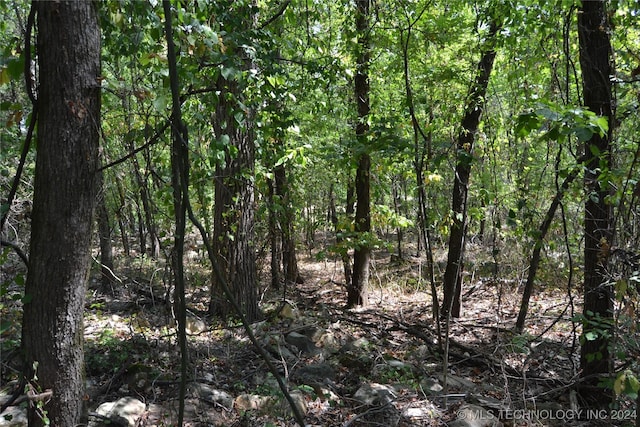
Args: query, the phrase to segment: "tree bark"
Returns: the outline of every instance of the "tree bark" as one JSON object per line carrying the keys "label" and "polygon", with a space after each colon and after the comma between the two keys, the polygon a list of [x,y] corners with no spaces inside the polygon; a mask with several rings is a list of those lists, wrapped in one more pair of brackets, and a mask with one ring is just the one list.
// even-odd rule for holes
{"label": "tree bark", "polygon": [[[332,183],[329,190],[329,209],[328,216],[334,228],[334,231],[336,235],[336,243],[338,247],[343,240],[342,234],[346,231],[341,228],[338,217],[336,207],[334,189],[334,184]],[[351,282],[352,272],[350,256],[346,250],[342,250],[340,254],[343,265],[343,269],[345,280],[345,287]],[[348,202],[346,215],[349,219],[353,213],[353,203]],[[348,189],[347,192],[347,199],[349,200],[353,197],[349,194],[353,192]],[[351,188],[350,184],[347,188]]]}
{"label": "tree bark", "polygon": [[478,65],[478,73],[471,89],[462,123],[462,129],[457,139],[457,157],[452,198],[452,207],[453,221],[449,241],[448,258],[444,278],[444,294],[441,312],[443,316],[460,317],[460,301],[464,254],[466,231],[468,186],[472,163],[473,145],[484,108],[486,92],[496,53],[494,49],[495,39],[499,27],[494,20],[491,24],[485,47]]}
{"label": "tree bark", "polygon": [[[228,146],[225,164],[216,166],[213,244],[219,266],[226,275],[227,282],[249,321],[259,320],[262,316],[258,305],[257,282],[257,270],[254,247],[254,191],[253,180],[255,164],[255,151],[252,113],[246,110],[243,124],[238,123],[233,114],[239,108],[233,100],[241,96],[237,82],[220,79],[219,84],[222,90],[215,115],[214,126],[217,136],[228,135],[231,146],[235,147],[236,154],[232,156]],[[209,309],[209,313],[225,317],[230,314],[229,307],[220,285],[216,283],[214,278]]]}
{"label": "tree bark", "polygon": [[[367,149],[369,126],[368,122],[370,109],[369,96],[369,65],[370,61],[369,16],[370,0],[356,0],[356,29],[358,36],[358,43],[357,68],[355,78],[355,93],[358,119],[356,126],[356,138],[361,149],[357,162],[355,185],[357,203],[356,208],[354,228],[357,236],[371,231],[370,194],[370,175],[371,159]],[[354,247],[354,256],[352,282],[348,284],[347,307],[366,305],[369,279],[370,249],[368,243],[364,242]]]}
{"label": "tree bark", "polygon": [[113,285],[116,280],[114,273],[113,252],[111,238],[111,228],[109,220],[109,215],[106,203],[106,196],[104,191],[103,176],[102,172],[98,172],[98,185],[97,218],[100,252],[101,276],[101,284],[103,292],[113,295]]}
{"label": "tree bark", "polygon": [[282,278],[281,269],[282,252],[281,243],[281,235],[279,218],[278,211],[281,209],[277,206],[282,202],[276,196],[276,185],[273,179],[267,178],[268,192],[268,203],[269,207],[268,216],[269,234],[271,254],[271,260],[270,264],[271,268],[271,285],[273,289],[280,290]]}
{"label": "tree bark", "polygon": [[[613,290],[607,279],[605,272],[613,236],[613,224],[611,206],[605,201],[610,192],[601,181],[601,174],[607,172],[611,166],[610,142],[614,124],[612,106],[611,82],[610,77],[613,73],[610,60],[611,46],[609,35],[610,28],[607,18],[606,1],[583,1],[578,13],[578,30],[580,49],[580,62],[582,71],[584,104],[593,112],[608,119],[609,126],[608,135],[594,134],[590,140],[586,141],[584,148],[586,157],[584,183],[586,194],[584,225],[584,321],[580,362],[582,378],[587,379],[583,394],[584,398],[596,406],[605,407],[611,400],[612,394],[602,389],[593,392],[601,376],[610,372],[611,359],[609,349],[609,339],[599,332],[610,328],[613,314]],[[591,339],[591,334],[595,335],[596,339]]]}
{"label": "tree bark", "polygon": [[285,281],[288,283],[295,283],[299,284],[303,283],[303,279],[299,271],[296,252],[294,225],[294,215],[290,197],[289,196],[289,183],[284,165],[278,165],[274,171],[276,192],[282,205],[280,227],[282,247],[282,263]]}
{"label": "tree bark", "polygon": [[184,421],[188,358],[186,328],[186,286],[184,274],[184,249],[186,226],[186,217],[188,206],[189,176],[189,149],[188,130],[182,119],[180,96],[180,83],[178,75],[176,51],[173,36],[173,29],[170,0],[163,0],[163,8],[165,16],[164,28],[167,47],[167,59],[169,70],[172,104],[171,127],[172,144],[171,153],[171,162],[173,199],[175,228],[174,233],[174,245],[172,255],[173,278],[175,283],[174,300],[174,310],[178,324],[178,342],[181,358],[180,369],[179,402],[177,426],[182,427]]}
{"label": "tree bark", "polygon": [[100,112],[100,33],[95,2],[87,1],[33,2],[37,11],[39,87],[38,103],[40,115],[38,124],[35,181],[30,249],[30,267],[26,285],[22,336],[26,379],[34,393],[51,389],[51,399],[40,408],[33,404],[28,410],[29,426],[42,426],[45,413],[52,426],[75,426],[84,422],[83,317],[86,285],[89,272],[92,224],[96,199]]}

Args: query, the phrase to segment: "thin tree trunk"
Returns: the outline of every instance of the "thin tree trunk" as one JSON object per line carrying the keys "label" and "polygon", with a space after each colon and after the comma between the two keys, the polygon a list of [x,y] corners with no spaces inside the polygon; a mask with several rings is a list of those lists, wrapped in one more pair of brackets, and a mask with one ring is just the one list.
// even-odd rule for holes
{"label": "thin tree trunk", "polygon": [[471,170],[474,140],[484,107],[486,92],[496,53],[494,47],[498,26],[496,22],[492,22],[485,46],[478,64],[478,73],[471,90],[462,123],[462,129],[457,139],[457,161],[455,171],[452,205],[453,222],[450,235],[447,265],[444,276],[444,296],[441,312],[443,316],[459,317],[461,301],[460,302],[467,218],[467,200],[469,179]]}
{"label": "thin tree trunk", "polygon": [[96,3],[88,1],[34,2],[32,7],[36,8],[38,25],[39,113],[29,272],[26,284],[22,332],[22,348],[24,352],[27,387],[35,393],[51,390],[51,397],[40,405],[30,405],[28,409],[29,427],[45,426],[42,416],[45,412],[51,426],[73,426],[86,424],[84,392],[83,316],[87,281],[90,266],[92,225],[96,200],[100,111],[100,34]]}
{"label": "thin tree trunk", "polygon": [[599,378],[611,372],[611,359],[608,336],[599,332],[609,328],[613,313],[613,290],[606,277],[606,271],[613,234],[613,226],[611,208],[607,203],[606,199],[609,194],[606,184],[601,182],[601,173],[607,173],[611,163],[610,144],[614,123],[613,119],[611,85],[610,77],[613,73],[610,62],[611,46],[609,35],[610,28],[607,17],[606,1],[584,1],[578,11],[578,29],[580,48],[580,62],[582,71],[584,104],[593,112],[608,119],[609,129],[607,135],[594,134],[591,139],[585,142],[584,151],[586,156],[584,184],[587,197],[585,204],[584,233],[584,320],[580,364],[582,377],[586,379],[583,389],[583,397],[595,406],[606,407],[613,397],[610,392],[598,387]]}
{"label": "thin tree trunk", "polygon": [[[392,194],[394,207],[394,211],[396,218],[400,218],[402,215],[400,204],[401,205],[399,191],[400,193],[399,185],[401,185],[397,182],[392,182]],[[403,260],[402,246],[403,236],[403,231],[401,225],[396,225],[396,229],[397,253],[398,260]]]}
{"label": "thin tree trunk", "polygon": [[124,212],[127,208],[125,193],[121,179],[116,175],[115,182],[117,187],[120,206],[116,211],[116,215],[118,222],[124,254],[128,257],[130,256],[129,237],[127,230],[127,225],[124,218],[125,214]]}
{"label": "thin tree trunk", "polygon": [[111,229],[106,201],[106,196],[104,191],[103,176],[102,172],[98,172],[98,186],[97,217],[100,252],[101,276],[101,285],[104,292],[111,294],[113,293],[113,285],[116,280],[114,273],[113,256],[113,252],[111,240]]}
{"label": "thin tree trunk", "polygon": [[[331,222],[333,225],[336,236],[336,243],[338,247],[343,240],[342,233],[345,231],[340,228],[339,219],[337,215],[334,191],[334,185],[331,184],[329,192],[329,215]],[[348,252],[345,250],[340,253],[343,265],[343,269],[345,280],[345,285],[351,283],[352,272],[351,265],[351,261]],[[348,205],[353,206],[353,204]],[[353,212],[353,207],[351,209]]]}
{"label": "thin tree trunk", "polygon": [[557,209],[560,204],[565,193],[569,186],[577,177],[582,168],[575,168],[564,180],[547,211],[545,217],[538,230],[537,237],[531,257],[527,278],[524,289],[518,317],[516,322],[515,329],[520,334],[524,328],[524,324],[528,310],[529,303],[533,290],[535,280],[541,257],[541,252],[546,235],[551,225]]}
{"label": "thin tree trunk", "polygon": [[276,186],[273,179],[267,179],[268,191],[268,202],[269,208],[268,217],[271,252],[271,286],[276,290],[280,289],[282,279],[281,270],[281,262],[282,258],[280,225],[278,219],[278,215],[277,213],[281,208],[276,205],[281,204],[281,200],[275,196]]}
{"label": "thin tree trunk", "polygon": [[280,227],[282,247],[282,264],[285,277],[284,278],[287,283],[293,283],[302,284],[303,280],[300,274],[297,261],[294,228],[294,219],[293,210],[289,194],[289,184],[284,165],[278,165],[274,171],[276,192],[282,205]]}
{"label": "thin tree trunk", "polygon": [[[356,29],[358,40],[357,69],[355,77],[355,93],[358,117],[356,128],[356,136],[358,143],[362,148],[357,163],[355,187],[357,201],[354,227],[356,234],[362,235],[371,231],[370,202],[370,177],[371,159],[366,147],[369,129],[368,118],[370,110],[369,95],[369,64],[370,60],[369,19],[370,0],[356,0]],[[368,243],[364,242],[354,248],[353,274],[351,283],[347,284],[347,307],[366,305],[369,279],[369,269],[371,250]]]}
{"label": "thin tree trunk", "polygon": [[188,131],[182,120],[181,104],[179,89],[180,84],[178,76],[176,52],[173,37],[171,6],[169,0],[163,0],[163,7],[165,18],[165,36],[167,44],[167,56],[169,69],[172,104],[171,127],[172,133],[171,165],[175,229],[174,234],[174,244],[172,256],[172,264],[175,287],[174,297],[175,305],[175,310],[178,326],[178,342],[181,356],[180,371],[178,427],[182,427],[184,419],[188,361],[186,327],[186,287],[184,275],[184,248],[186,225],[186,215],[188,206],[189,173]]}

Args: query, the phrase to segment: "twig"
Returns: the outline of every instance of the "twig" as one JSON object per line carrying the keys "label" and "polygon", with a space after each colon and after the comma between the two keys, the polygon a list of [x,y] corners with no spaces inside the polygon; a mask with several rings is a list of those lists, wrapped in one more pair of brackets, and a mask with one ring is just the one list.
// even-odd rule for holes
{"label": "twig", "polygon": [[21,248],[15,243],[3,240],[0,240],[0,246],[3,246],[12,248],[21,259],[27,267],[28,269],[29,265],[29,260],[27,256]]}
{"label": "twig", "polygon": [[262,24],[260,25],[259,29],[261,30],[268,26],[282,15],[290,3],[290,0],[285,0],[281,5],[277,12],[275,14]]}

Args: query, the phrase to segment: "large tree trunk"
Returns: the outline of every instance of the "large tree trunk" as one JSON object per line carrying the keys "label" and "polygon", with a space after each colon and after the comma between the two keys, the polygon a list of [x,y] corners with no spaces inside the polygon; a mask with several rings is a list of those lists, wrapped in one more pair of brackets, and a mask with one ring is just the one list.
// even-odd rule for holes
{"label": "large tree trunk", "polygon": [[462,123],[462,128],[457,139],[457,158],[452,199],[452,209],[453,221],[449,240],[448,259],[444,277],[444,296],[441,312],[443,316],[460,317],[460,300],[466,229],[467,204],[468,186],[472,163],[473,145],[484,107],[487,88],[496,53],[494,49],[495,37],[498,30],[497,22],[492,22],[485,47],[478,65],[478,73],[471,89]]}
{"label": "large tree trunk", "polygon": [[[370,174],[371,158],[367,151],[367,141],[369,128],[368,119],[370,110],[369,95],[369,64],[370,60],[369,19],[370,0],[356,0],[356,28],[358,40],[357,71],[355,77],[355,93],[358,117],[356,128],[356,136],[358,145],[362,147],[358,158],[355,185],[357,203],[354,228],[357,234],[367,233],[371,231],[370,198]],[[347,307],[366,305],[369,279],[370,247],[366,242],[354,248],[354,256],[352,281],[348,284]]]}
{"label": "large tree trunk", "polygon": [[[95,3],[88,1],[36,2],[38,31],[39,111],[37,150],[30,250],[30,268],[26,284],[22,339],[29,388],[36,392],[50,389],[52,393],[42,408],[53,426],[74,426],[82,424],[84,395],[83,345],[83,315],[86,285],[89,269],[93,216],[96,199],[100,111],[100,33]],[[33,405],[29,407],[29,426],[44,426],[40,409]]]}
{"label": "large tree trunk", "polygon": [[[258,306],[257,279],[257,269],[254,248],[254,191],[253,180],[255,161],[254,135],[250,113],[246,116],[243,124],[238,124],[233,113],[239,107],[225,95],[233,94],[232,100],[240,96],[237,82],[227,81],[221,78],[220,83],[223,92],[219,97],[219,102],[215,115],[214,126],[217,136],[227,135],[231,144],[238,152],[232,156],[227,148],[226,164],[218,166],[216,170],[213,244],[219,266],[226,276],[226,280],[249,321],[261,319],[261,313]],[[220,284],[216,282],[214,277],[209,309],[210,313],[224,317],[231,314]]]}
{"label": "large tree trunk", "polygon": [[[613,294],[611,285],[607,281],[605,271],[609,256],[609,249],[612,245],[613,227],[611,207],[605,200],[609,194],[607,187],[601,181],[601,173],[607,171],[611,165],[610,150],[610,138],[614,127],[610,76],[613,72],[610,63],[611,45],[609,35],[610,28],[607,19],[606,5],[604,1],[584,1],[578,12],[578,29],[580,48],[580,59],[583,81],[584,104],[593,112],[608,119],[609,130],[607,135],[594,134],[584,147],[586,157],[584,182],[586,193],[584,228],[584,315],[586,320],[583,329],[580,365],[582,377],[588,380],[583,393],[585,399],[598,406],[606,406],[610,401],[612,395],[601,390],[594,391],[600,376],[610,372],[609,338],[599,333],[611,319],[613,307]],[[587,339],[588,333],[591,338],[591,333],[595,333],[596,339]]]}

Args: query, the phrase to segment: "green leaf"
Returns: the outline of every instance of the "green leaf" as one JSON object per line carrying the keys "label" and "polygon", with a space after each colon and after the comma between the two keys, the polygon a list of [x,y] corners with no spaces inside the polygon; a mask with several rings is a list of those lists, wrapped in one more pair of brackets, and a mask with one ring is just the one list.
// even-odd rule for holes
{"label": "green leaf", "polygon": [[165,113],[169,104],[169,99],[167,96],[163,95],[158,95],[153,101],[153,105],[156,110],[157,111],[161,113]]}
{"label": "green leaf", "polygon": [[2,67],[4,68],[0,69],[0,86],[10,83],[11,79],[7,67]]}
{"label": "green leaf", "polygon": [[239,73],[239,72],[236,68],[232,67],[222,67],[221,72],[222,77],[226,80],[230,80],[235,79],[235,78]]}
{"label": "green leaf", "polygon": [[613,387],[614,393],[618,396],[623,393],[624,387],[624,383],[626,379],[626,372],[621,372],[623,373],[619,374],[614,383]]}
{"label": "green leaf", "polygon": [[586,127],[579,127],[574,130],[574,133],[580,142],[585,142],[592,138],[593,134],[592,130]]}
{"label": "green leaf", "polygon": [[640,390],[640,382],[636,376],[632,374],[628,375],[627,376],[627,380],[628,388],[632,391],[637,394]]}
{"label": "green leaf", "polygon": [[585,333],[584,336],[587,341],[594,341],[598,339],[598,335],[596,332],[592,331],[589,331]]}
{"label": "green leaf", "polygon": [[627,292],[628,284],[627,280],[623,279],[619,279],[615,284],[615,293],[616,299],[619,303],[620,302],[622,301]]}

